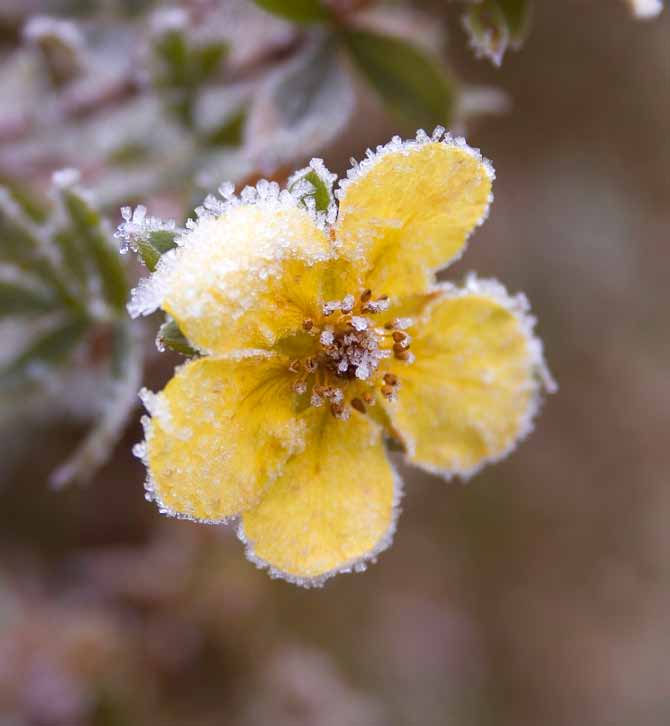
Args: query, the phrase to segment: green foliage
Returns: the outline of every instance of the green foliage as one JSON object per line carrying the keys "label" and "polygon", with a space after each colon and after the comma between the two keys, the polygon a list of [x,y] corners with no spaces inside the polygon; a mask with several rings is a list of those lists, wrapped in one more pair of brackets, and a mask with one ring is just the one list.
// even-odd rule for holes
{"label": "green foliage", "polygon": [[331,19],[331,14],[320,0],[253,0],[262,8],[267,11],[291,21],[301,23],[307,23],[324,22]]}
{"label": "green foliage", "polygon": [[14,282],[0,280],[0,318],[15,316],[32,316],[49,311],[54,306],[54,300],[47,291],[36,289]]}
{"label": "green foliage", "polygon": [[358,69],[392,110],[409,123],[427,127],[437,124],[448,125],[453,112],[455,92],[454,85],[441,63],[422,49],[400,38],[362,30],[344,30],[342,36],[345,46]]}
{"label": "green foliage", "polygon": [[297,173],[292,177],[289,189],[293,192],[302,187],[307,188],[302,195],[303,204],[307,206],[306,199],[313,199],[314,207],[318,212],[326,212],[333,201],[332,188],[332,183],[328,184],[313,168],[309,167]]}
{"label": "green foliage", "polygon": [[228,52],[228,46],[222,41],[212,41],[200,44],[192,41],[184,28],[170,28],[155,37],[153,49],[157,62],[155,81],[157,88],[165,94],[168,107],[183,126],[190,129],[195,128],[195,104],[202,86],[209,81],[219,70]]}
{"label": "green foliage", "polygon": [[190,357],[198,355],[198,351],[193,348],[188,340],[179,328],[175,320],[169,317],[160,327],[156,340],[157,346],[161,349],[167,347],[183,355]]}
{"label": "green foliage", "polygon": [[43,380],[67,359],[82,340],[87,330],[88,320],[74,318],[67,320],[45,333],[40,335],[34,340],[10,362],[0,369],[1,388],[11,387],[25,383],[36,377]]}
{"label": "green foliage", "polygon": [[177,233],[175,230],[155,230],[147,233],[138,239],[136,243],[138,255],[146,267],[152,272],[156,269],[158,262],[163,254],[176,246],[175,238]]}
{"label": "green foliage", "polygon": [[100,281],[105,300],[116,311],[123,311],[127,297],[128,289],[124,270],[118,255],[118,251],[111,243],[109,238],[102,226],[102,220],[99,214],[74,187],[66,187],[61,190],[62,200],[72,223],[72,229],[90,260]]}
{"label": "green foliage", "polygon": [[[133,336],[125,310],[128,291],[124,269],[103,219],[78,186],[76,173],[59,173],[53,196],[56,203],[36,220],[25,213],[25,209],[38,209],[39,205],[19,204],[7,190],[0,190],[0,259],[3,263],[3,275],[0,279],[0,320],[23,320],[23,330],[33,333],[26,343],[19,344],[8,341],[9,354],[0,369],[0,393],[10,400],[37,391],[54,390],[53,381],[61,380],[77,363],[74,353],[83,347],[100,367],[104,386],[104,372],[107,367],[107,383],[114,389],[90,434],[65,465],[58,470],[54,483],[61,485],[91,476],[107,457],[120,434],[128,412],[133,408],[140,379],[142,353]],[[159,236],[153,243],[158,247],[166,248],[168,241]],[[109,344],[96,351],[99,341],[109,338]],[[24,325],[27,318],[31,318],[31,327]]]}
{"label": "green foliage", "polygon": [[471,44],[478,55],[487,57],[496,65],[500,65],[508,48],[519,48],[525,39],[530,25],[531,5],[530,0],[483,0],[470,5],[464,16],[464,24],[469,35]]}
{"label": "green foliage", "polygon": [[242,143],[244,127],[247,119],[247,108],[241,107],[238,111],[234,113],[226,119],[216,128],[207,133],[203,140],[206,146],[230,146],[237,147]]}

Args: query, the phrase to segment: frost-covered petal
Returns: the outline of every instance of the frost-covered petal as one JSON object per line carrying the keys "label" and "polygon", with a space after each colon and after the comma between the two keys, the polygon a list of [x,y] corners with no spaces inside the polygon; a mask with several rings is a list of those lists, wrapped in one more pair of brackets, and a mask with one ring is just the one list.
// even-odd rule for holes
{"label": "frost-covered petal", "polygon": [[283,471],[257,507],[243,515],[239,535],[247,543],[249,557],[259,565],[269,567],[272,574],[306,586],[317,585],[338,572],[363,569],[365,562],[387,547],[394,531],[400,488],[400,481],[386,458],[379,429],[367,418],[357,413],[347,421],[337,420],[322,408],[309,413],[308,436],[305,450],[288,461]]}
{"label": "frost-covered petal", "polygon": [[341,203],[336,236],[345,254],[360,258],[369,270],[366,286],[378,293],[396,296],[424,290],[432,281],[432,272],[444,266],[461,254],[469,234],[485,219],[491,199],[491,188],[494,175],[491,165],[461,139],[447,137],[440,141],[442,129],[438,129],[431,139],[420,131],[416,141],[402,142],[396,138],[360,163],[341,184],[338,194]]}
{"label": "frost-covered petal", "polygon": [[339,277],[332,272],[337,262],[332,259],[331,244],[323,228],[318,227],[314,216],[297,205],[296,199],[287,195],[257,199],[250,203],[223,205],[220,214],[204,214],[182,239],[180,247],[164,255],[155,273],[134,297],[131,313],[148,313],[158,305],[175,318],[180,328],[192,344],[206,352],[220,354],[249,349],[269,349],[280,338],[300,329],[303,320],[317,313],[319,301],[339,295]]}
{"label": "frost-covered petal", "polygon": [[411,330],[414,361],[410,364],[395,360],[390,364],[401,382],[397,400],[386,404],[393,425],[405,439],[410,460],[428,470],[447,476],[454,474],[471,475],[483,464],[504,457],[531,428],[543,386],[552,391],[554,385],[544,363],[541,343],[533,334],[534,319],[529,315],[527,299],[521,295],[512,298],[498,282],[469,277],[463,289],[445,285],[422,317]]}
{"label": "frost-covered petal", "polygon": [[139,452],[148,467],[148,490],[164,512],[178,516],[208,521],[219,521],[238,514],[256,504],[288,457],[303,446],[304,424],[293,416],[291,390],[285,359],[256,357],[236,361],[205,358],[190,361],[181,367],[162,392],[155,394],[143,392],[143,399],[152,417],[144,419],[146,443],[139,445]]}

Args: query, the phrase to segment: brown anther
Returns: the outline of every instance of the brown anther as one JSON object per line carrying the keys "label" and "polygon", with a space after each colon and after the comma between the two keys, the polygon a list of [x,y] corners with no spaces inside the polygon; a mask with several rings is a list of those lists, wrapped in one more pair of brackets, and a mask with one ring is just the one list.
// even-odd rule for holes
{"label": "brown anther", "polygon": [[395,330],[392,335],[393,340],[398,343],[399,343],[405,340],[409,336],[404,331],[396,330]]}
{"label": "brown anther", "polygon": [[313,386],[313,391],[316,395],[321,397],[325,397],[328,391],[330,390],[328,386],[322,384],[318,384]]}
{"label": "brown anther", "polygon": [[365,414],[367,409],[363,401],[359,398],[353,398],[351,401],[351,407],[363,414]]}
{"label": "brown anther", "polygon": [[307,385],[305,381],[298,381],[294,384],[293,389],[293,391],[298,394],[300,395],[304,394],[307,390]]}
{"label": "brown anther", "polygon": [[368,391],[365,391],[362,395],[363,400],[366,404],[371,405],[374,403],[374,397],[372,393]]}
{"label": "brown anther", "polygon": [[301,368],[301,363],[299,359],[295,359],[290,361],[288,368],[290,372],[295,373],[296,373],[300,372]]}
{"label": "brown anther", "polygon": [[337,418],[341,417],[343,414],[345,409],[342,404],[335,403],[331,403],[330,409],[333,416]]}
{"label": "brown anther", "polygon": [[390,399],[392,398],[394,394],[394,390],[393,386],[386,384],[382,386],[381,391],[385,398]]}
{"label": "brown anther", "polygon": [[331,227],[328,232],[329,232],[329,236],[330,240],[334,242],[336,238],[336,233],[335,228]]}
{"label": "brown anther", "polygon": [[410,346],[406,343],[394,343],[393,348],[394,353],[398,358],[400,354],[408,351],[409,347]]}
{"label": "brown anther", "polygon": [[394,346],[394,353],[396,358],[403,361],[407,361],[411,358],[412,354],[407,348],[401,348],[400,351],[396,351]]}
{"label": "brown anther", "polygon": [[376,298],[376,302],[384,302],[388,300],[390,296],[386,295],[382,295]]}
{"label": "brown anther", "polygon": [[396,386],[398,383],[398,379],[396,375],[392,373],[386,373],[383,378],[384,382],[389,385],[392,386]]}
{"label": "brown anther", "polygon": [[360,300],[362,303],[366,303],[371,299],[372,295],[372,290],[370,289],[366,289],[360,296]]}
{"label": "brown anther", "polygon": [[318,364],[315,358],[307,358],[304,362],[304,368],[307,372],[312,373],[318,368]]}
{"label": "brown anther", "polygon": [[393,330],[397,327],[398,323],[397,319],[393,319],[393,320],[387,322],[384,327],[388,330]]}
{"label": "brown anther", "polygon": [[302,326],[304,330],[308,332],[312,330],[314,326],[314,323],[312,319],[308,318],[303,321],[303,322]]}

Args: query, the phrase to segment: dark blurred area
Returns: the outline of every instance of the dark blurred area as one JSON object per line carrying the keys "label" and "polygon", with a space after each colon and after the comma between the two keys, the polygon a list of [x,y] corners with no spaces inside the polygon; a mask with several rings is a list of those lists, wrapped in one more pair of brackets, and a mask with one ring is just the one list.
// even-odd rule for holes
{"label": "dark blurred area", "polygon": [[[566,2],[537,2],[532,31],[522,51],[507,55],[501,69],[472,59],[455,15],[447,11],[449,55],[469,82],[499,86],[512,100],[510,112],[471,123],[466,138],[492,160],[497,173],[493,211],[448,279],[475,270],[529,296],[560,392],[547,401],[532,435],[505,461],[461,485],[404,468],[405,498],[395,543],[365,574],[341,576],[310,592],[270,578],[247,561],[233,531],[163,518],[143,497],[143,466],[129,452],[141,435],[138,412],[109,462],[89,485],[55,492],[46,485],[49,473],[82,436],[80,427],[66,418],[6,434],[3,442],[0,493],[0,726],[207,726],[274,724],[281,726],[524,726],[664,726],[670,722],[670,496],[670,338],[668,334],[670,193],[670,16],[667,11],[654,23],[634,23],[622,3]],[[349,126],[323,155],[329,168],[343,175],[351,157],[399,132],[372,96],[362,98]],[[167,354],[149,360],[145,384],[156,391],[168,380],[178,359]]]}

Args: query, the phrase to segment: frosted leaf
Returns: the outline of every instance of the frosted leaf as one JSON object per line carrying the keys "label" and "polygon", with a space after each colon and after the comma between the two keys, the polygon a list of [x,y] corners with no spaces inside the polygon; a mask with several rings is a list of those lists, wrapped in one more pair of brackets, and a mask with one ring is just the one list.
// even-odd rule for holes
{"label": "frosted leaf", "polygon": [[76,24],[71,21],[47,16],[41,16],[37,15],[29,19],[24,29],[24,38],[29,41],[34,42],[39,41],[47,37],[58,38],[64,45],[72,47],[74,49],[83,49],[85,45],[83,37]]}
{"label": "frosted leaf", "polygon": [[185,9],[177,7],[167,7],[161,8],[152,13],[150,20],[150,28],[152,33],[156,35],[161,35],[170,32],[186,30],[190,25],[188,12]]}
{"label": "frosted leaf", "polygon": [[121,208],[121,214],[124,221],[120,224],[114,234],[114,238],[121,241],[120,250],[125,254],[130,249],[137,252],[139,241],[148,237],[152,232],[161,231],[176,231],[176,224],[174,220],[164,220],[151,216],[147,216],[147,208],[139,204],[133,211],[130,206]]}
{"label": "frosted leaf", "polygon": [[80,173],[78,169],[70,168],[65,168],[56,171],[52,174],[52,182],[54,186],[63,189],[73,186],[79,183],[80,179]]}
{"label": "frosted leaf", "polygon": [[[303,158],[324,147],[339,135],[350,119],[355,105],[355,98],[349,74],[344,70],[336,52],[319,38],[306,45],[305,49],[271,74],[263,84],[254,99],[245,131],[250,155],[263,173],[270,173],[283,164]],[[327,214],[333,214],[331,205]]]}

